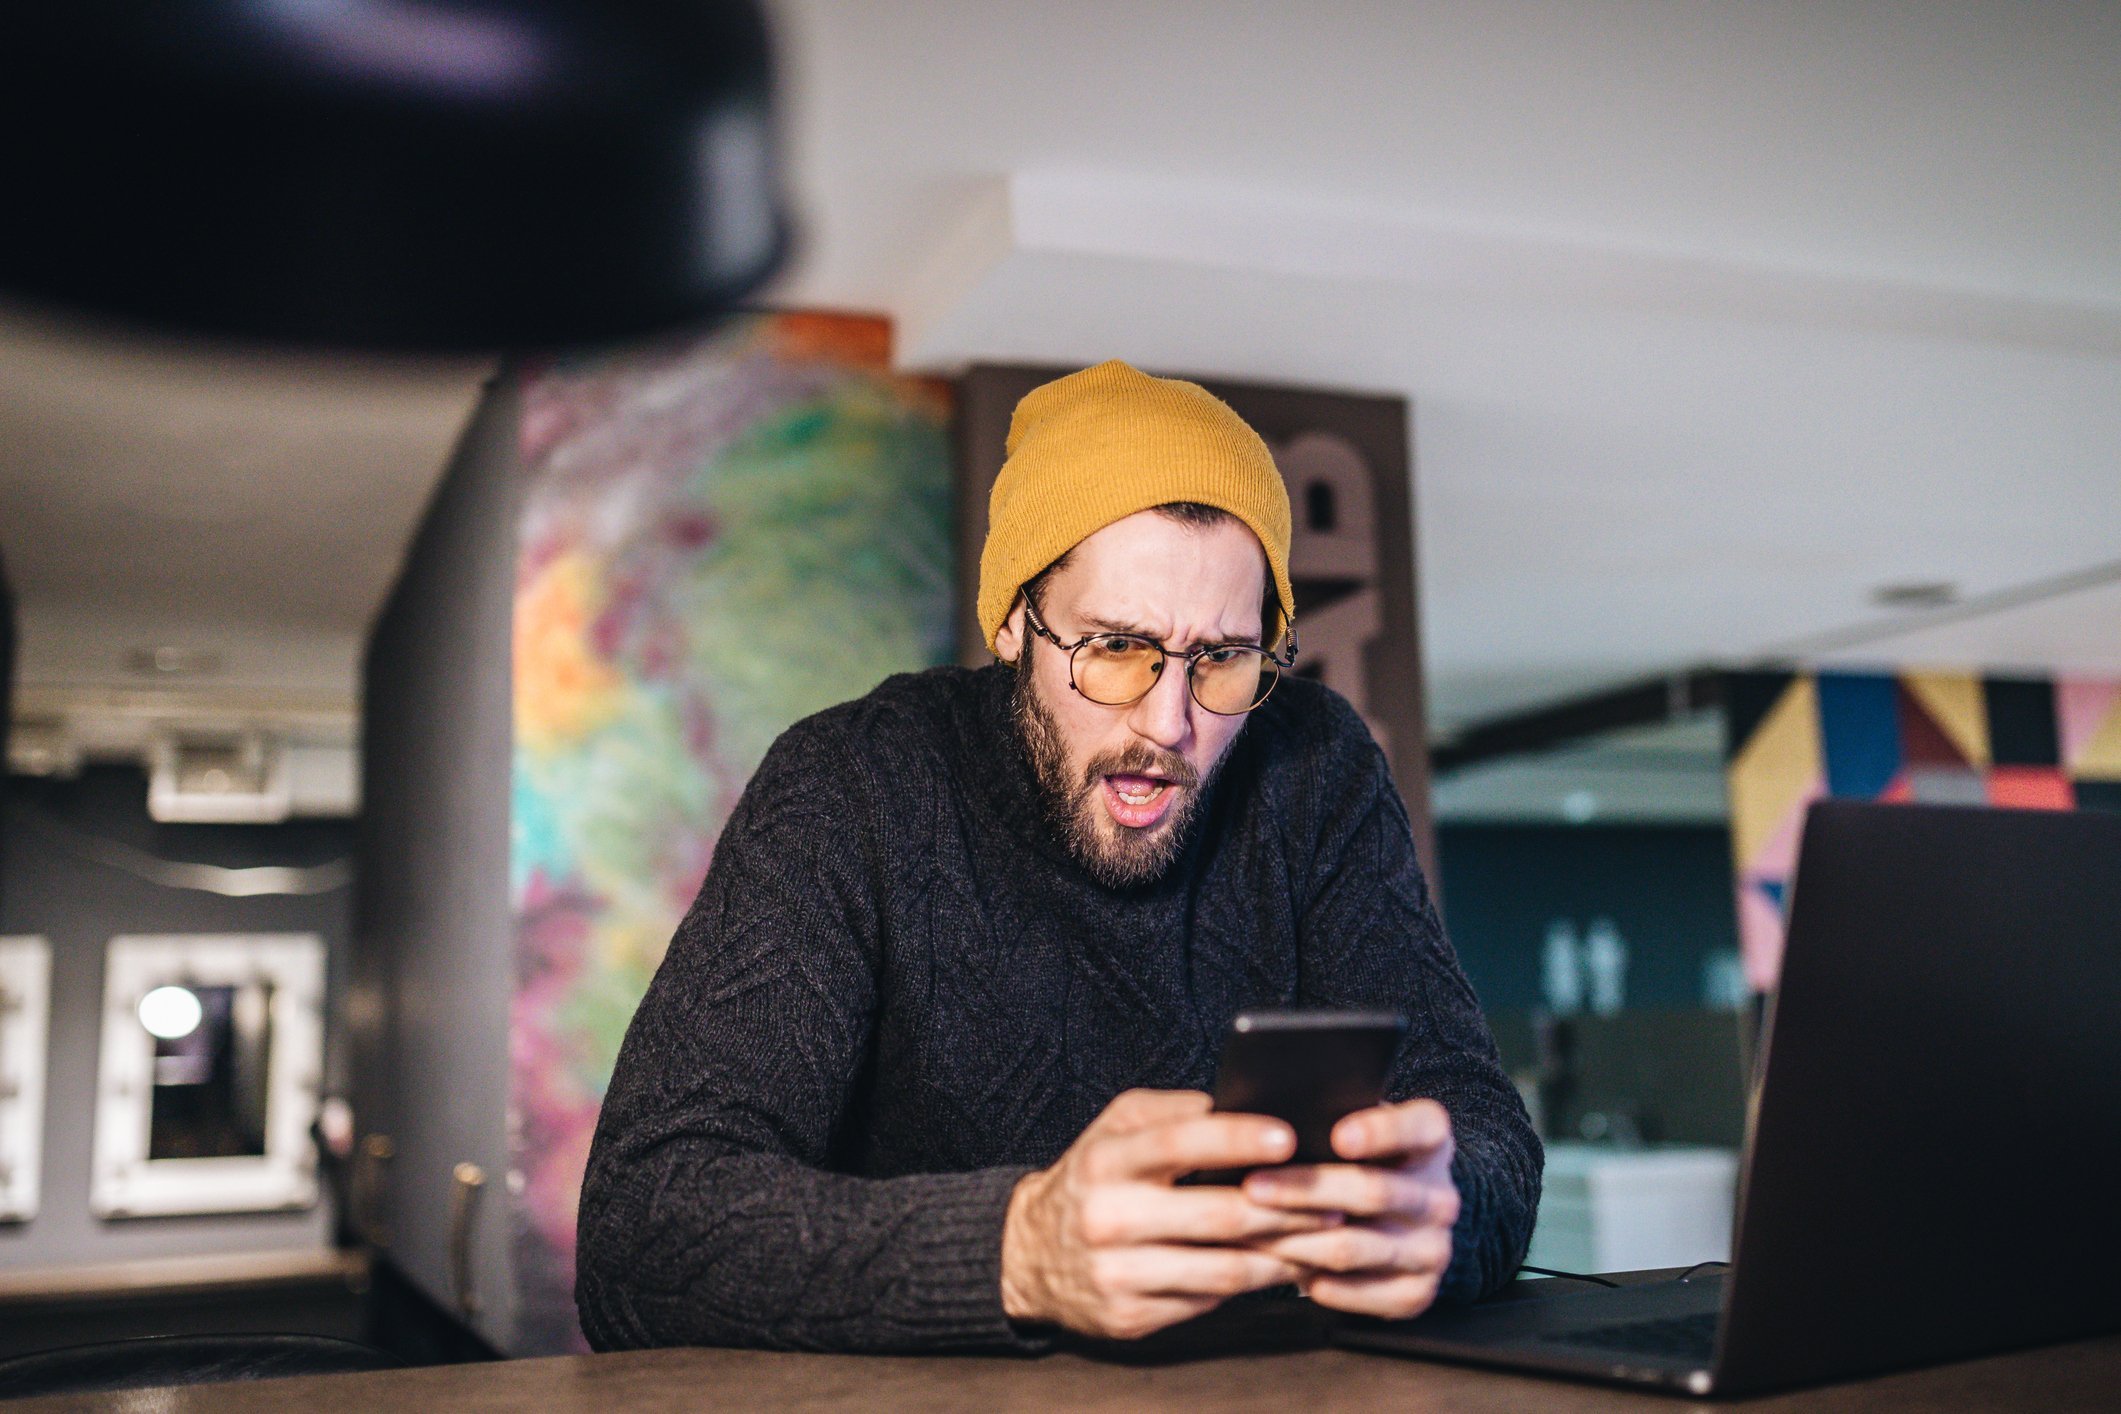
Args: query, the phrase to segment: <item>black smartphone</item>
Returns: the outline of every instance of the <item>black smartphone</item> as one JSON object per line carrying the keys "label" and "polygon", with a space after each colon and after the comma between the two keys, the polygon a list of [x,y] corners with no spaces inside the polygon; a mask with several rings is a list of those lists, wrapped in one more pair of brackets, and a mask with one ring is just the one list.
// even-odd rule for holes
{"label": "black smartphone", "polygon": [[[1214,1110],[1270,1115],[1288,1122],[1296,1132],[1296,1150],[1290,1162],[1298,1164],[1338,1162],[1329,1140],[1333,1126],[1348,1114],[1383,1103],[1391,1062],[1406,1028],[1405,1017],[1386,1011],[1251,1011],[1237,1015],[1226,1034],[1213,1092]],[[1236,1183],[1249,1169],[1197,1173],[1192,1182]]]}

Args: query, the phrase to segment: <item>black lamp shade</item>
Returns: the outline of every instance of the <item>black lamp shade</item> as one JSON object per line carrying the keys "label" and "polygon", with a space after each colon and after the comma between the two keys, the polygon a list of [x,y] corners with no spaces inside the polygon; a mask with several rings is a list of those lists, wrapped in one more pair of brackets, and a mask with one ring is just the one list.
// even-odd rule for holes
{"label": "black lamp shade", "polygon": [[14,6],[0,25],[0,290],[20,298],[189,331],[343,346],[422,350],[530,348],[610,340],[711,318],[757,287],[780,263],[789,242],[775,156],[768,33],[754,0],[59,0]]}

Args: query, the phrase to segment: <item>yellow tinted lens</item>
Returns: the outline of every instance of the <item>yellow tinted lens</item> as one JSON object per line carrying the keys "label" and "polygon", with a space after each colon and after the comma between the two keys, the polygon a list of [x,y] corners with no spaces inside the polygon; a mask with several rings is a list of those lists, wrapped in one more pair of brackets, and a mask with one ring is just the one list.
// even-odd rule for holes
{"label": "yellow tinted lens", "polygon": [[1123,705],[1139,699],[1154,685],[1162,656],[1158,650],[1138,640],[1117,637],[1091,639],[1076,650],[1073,659],[1074,682],[1079,692],[1092,701],[1108,705]]}
{"label": "yellow tinted lens", "polygon": [[1192,672],[1193,691],[1197,701],[1209,711],[1224,714],[1242,713],[1257,705],[1272,686],[1270,666],[1264,654],[1254,649],[1231,647],[1203,655],[1195,660]]}

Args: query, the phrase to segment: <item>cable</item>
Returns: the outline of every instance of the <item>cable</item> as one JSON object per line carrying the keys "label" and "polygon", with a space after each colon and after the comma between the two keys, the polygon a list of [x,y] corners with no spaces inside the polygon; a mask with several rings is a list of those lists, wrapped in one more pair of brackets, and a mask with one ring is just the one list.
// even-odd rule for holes
{"label": "cable", "polygon": [[1519,1274],[1529,1273],[1544,1276],[1575,1280],[1610,1288],[1618,1288],[1621,1284],[1599,1276],[1569,1272],[1525,1264],[1518,1267]]}
{"label": "cable", "polygon": [[1729,1268],[1731,1264],[1726,1261],[1712,1259],[1694,1264],[1678,1276],[1675,1280],[1681,1283],[1688,1283],[1694,1274],[1706,1267],[1720,1267]]}

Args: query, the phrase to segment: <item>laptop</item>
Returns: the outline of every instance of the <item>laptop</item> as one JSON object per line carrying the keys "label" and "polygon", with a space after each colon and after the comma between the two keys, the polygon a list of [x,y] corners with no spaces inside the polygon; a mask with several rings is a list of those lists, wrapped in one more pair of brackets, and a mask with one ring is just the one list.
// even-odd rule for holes
{"label": "laptop", "polygon": [[1803,835],[1781,982],[1751,1100],[1730,1269],[1642,1285],[1438,1310],[1408,1322],[1347,1321],[1334,1340],[1359,1348],[1705,1394],[1742,1394],[1920,1366],[2121,1329],[2121,1289],[2110,1268],[2121,1247],[2121,815],[1828,802],[1812,806]]}

